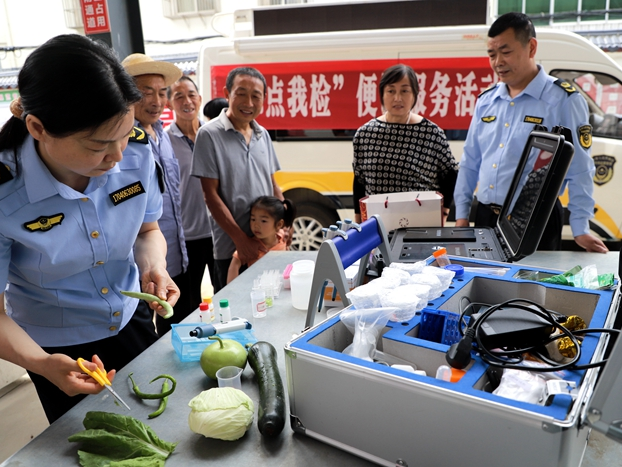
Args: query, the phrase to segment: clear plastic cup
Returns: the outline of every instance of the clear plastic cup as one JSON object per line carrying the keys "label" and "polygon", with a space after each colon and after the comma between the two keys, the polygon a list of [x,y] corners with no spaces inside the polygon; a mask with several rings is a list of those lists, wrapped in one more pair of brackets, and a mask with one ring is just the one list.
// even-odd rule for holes
{"label": "clear plastic cup", "polygon": [[310,298],[315,262],[311,260],[301,260],[293,263],[293,267],[290,276],[290,282],[292,301],[293,307],[299,310],[307,310]]}
{"label": "clear plastic cup", "polygon": [[264,318],[266,315],[266,307],[267,309],[266,296],[265,292],[262,288],[258,290],[253,290],[250,294],[251,300],[252,314],[254,318]]}
{"label": "clear plastic cup", "polygon": [[234,366],[226,366],[217,371],[216,375],[219,387],[232,387],[236,389],[241,389],[241,375],[244,369]]}

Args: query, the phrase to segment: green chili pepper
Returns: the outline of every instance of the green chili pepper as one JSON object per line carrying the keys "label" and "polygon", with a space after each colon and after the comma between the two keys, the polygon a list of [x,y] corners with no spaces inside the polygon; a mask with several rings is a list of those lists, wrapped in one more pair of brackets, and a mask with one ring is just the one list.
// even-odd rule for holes
{"label": "green chili pepper", "polygon": [[172,317],[174,313],[172,306],[167,302],[156,296],[151,294],[141,292],[125,291],[121,290],[120,293],[129,297],[135,298],[149,302],[156,302],[163,307],[166,312],[165,319]]}
{"label": "green chili pepper", "polygon": [[[149,417],[147,418],[151,419],[156,417],[163,413],[165,409],[167,404],[168,396],[164,396],[160,401],[160,404],[157,410],[147,416]],[[163,383],[162,384],[161,394],[165,394],[169,389],[168,379],[164,379]]]}
{"label": "green chili pepper", "polygon": [[144,399],[161,399],[168,396],[173,393],[176,387],[176,380],[172,376],[164,374],[158,376],[150,381],[150,384],[159,379],[166,379],[170,380],[172,384],[172,388],[166,391],[162,391],[161,393],[151,394],[142,392],[134,381],[132,377],[133,373],[131,373],[128,375],[132,383],[134,392],[139,398]]}

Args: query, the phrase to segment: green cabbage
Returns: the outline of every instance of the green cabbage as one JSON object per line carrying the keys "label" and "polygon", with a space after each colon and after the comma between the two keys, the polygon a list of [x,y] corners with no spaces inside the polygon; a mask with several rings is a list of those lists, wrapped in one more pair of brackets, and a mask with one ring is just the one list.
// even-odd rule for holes
{"label": "green cabbage", "polygon": [[243,391],[229,387],[215,388],[202,392],[191,400],[188,404],[192,409],[188,419],[189,426],[192,431],[206,437],[232,441],[241,438],[253,423],[254,405],[252,401]]}

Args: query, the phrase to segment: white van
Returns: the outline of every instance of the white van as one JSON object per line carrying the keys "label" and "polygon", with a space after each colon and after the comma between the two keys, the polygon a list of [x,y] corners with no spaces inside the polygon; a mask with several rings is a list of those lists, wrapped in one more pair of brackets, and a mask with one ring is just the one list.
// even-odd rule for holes
{"label": "white van", "polygon": [[[321,241],[321,228],[352,215],[352,137],[357,128],[382,112],[377,87],[383,70],[396,63],[409,64],[417,73],[420,89],[416,111],[446,130],[455,158],[459,158],[478,94],[495,82],[496,77],[490,67],[486,51],[487,25],[424,28],[329,32],[264,36],[211,38],[202,42],[197,71],[204,102],[221,95],[227,73],[236,66],[252,66],[264,73],[268,86],[264,109],[257,122],[270,130],[282,170],[275,175],[286,196],[296,203],[298,211],[294,246],[300,249],[316,249]],[[593,129],[592,155],[596,164],[595,187],[596,212],[591,224],[592,231],[607,241],[622,241],[622,204],[617,199],[621,177],[615,170],[616,159],[622,157],[622,69],[602,51],[581,36],[567,31],[537,28],[538,50],[536,58],[548,73],[572,82],[588,101]],[[572,239],[568,226],[563,234]],[[565,194],[561,203],[566,205],[567,199]]]}

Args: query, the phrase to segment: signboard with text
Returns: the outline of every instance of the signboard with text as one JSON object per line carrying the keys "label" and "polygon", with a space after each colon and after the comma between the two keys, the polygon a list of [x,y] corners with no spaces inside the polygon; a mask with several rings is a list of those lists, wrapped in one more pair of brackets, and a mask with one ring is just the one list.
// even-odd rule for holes
{"label": "signboard with text", "polygon": [[106,33],[110,33],[110,23],[108,13],[107,0],[80,0],[81,9],[84,26],[85,34],[88,35]]}
{"label": "signboard with text", "polygon": [[[384,70],[397,63],[397,60],[357,60],[351,61],[295,62],[244,65],[258,69],[267,80],[267,91],[262,114],[257,120],[268,129],[295,130],[324,129],[356,129],[374,117],[380,116],[383,112],[378,91],[379,82]],[[416,71],[419,87],[419,93],[415,111],[445,129],[467,129],[474,111],[477,96],[497,81],[486,57],[427,59],[401,59],[399,62],[410,66]],[[226,76],[237,65],[219,65],[211,67],[212,98],[223,95]]]}

